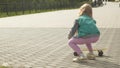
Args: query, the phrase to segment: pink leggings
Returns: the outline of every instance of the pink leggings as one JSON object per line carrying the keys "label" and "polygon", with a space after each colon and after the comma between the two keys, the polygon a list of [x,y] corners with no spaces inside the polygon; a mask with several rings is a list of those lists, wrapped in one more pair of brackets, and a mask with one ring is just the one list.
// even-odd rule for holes
{"label": "pink leggings", "polygon": [[74,37],[69,40],[69,45],[74,51],[75,53],[76,51],[79,56],[82,52],[80,48],[79,49],[78,44],[86,44],[87,48],[88,48],[89,52],[93,52],[93,51],[91,43],[95,43],[99,38],[99,36],[94,36],[96,37],[84,38],[74,38]]}

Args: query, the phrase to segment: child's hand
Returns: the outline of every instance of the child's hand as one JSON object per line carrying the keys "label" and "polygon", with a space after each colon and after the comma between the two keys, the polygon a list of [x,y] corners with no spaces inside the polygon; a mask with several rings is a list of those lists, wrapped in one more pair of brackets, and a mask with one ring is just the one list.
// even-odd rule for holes
{"label": "child's hand", "polygon": [[67,38],[70,39],[70,37]]}
{"label": "child's hand", "polygon": [[68,39],[71,39],[71,37],[72,36],[68,35]]}

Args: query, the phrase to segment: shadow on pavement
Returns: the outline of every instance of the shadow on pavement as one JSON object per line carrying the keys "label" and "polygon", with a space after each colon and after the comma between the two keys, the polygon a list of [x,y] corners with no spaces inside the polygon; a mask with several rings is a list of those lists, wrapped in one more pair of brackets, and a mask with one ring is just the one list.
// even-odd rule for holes
{"label": "shadow on pavement", "polygon": [[[117,63],[104,60],[91,60],[86,63],[79,63],[77,64],[81,64],[92,67],[95,68],[93,67],[98,68],[120,68],[119,62],[117,65]],[[109,60],[109,59],[108,58],[108,60]]]}

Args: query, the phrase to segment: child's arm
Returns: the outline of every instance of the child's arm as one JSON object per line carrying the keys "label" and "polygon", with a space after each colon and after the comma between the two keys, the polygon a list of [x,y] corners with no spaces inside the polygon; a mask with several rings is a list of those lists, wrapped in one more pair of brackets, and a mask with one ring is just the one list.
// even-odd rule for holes
{"label": "child's arm", "polygon": [[74,36],[75,32],[77,31],[79,26],[78,21],[79,20],[75,20],[74,26],[72,27],[68,36],[68,40],[69,39]]}

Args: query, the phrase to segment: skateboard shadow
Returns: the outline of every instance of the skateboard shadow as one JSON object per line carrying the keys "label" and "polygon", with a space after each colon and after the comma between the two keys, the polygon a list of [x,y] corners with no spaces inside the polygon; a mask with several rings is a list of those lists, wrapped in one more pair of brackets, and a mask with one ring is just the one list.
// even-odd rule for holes
{"label": "skateboard shadow", "polygon": [[119,61],[118,63],[113,61],[101,60],[88,60],[87,63],[78,63],[81,64],[95,68],[120,68]]}
{"label": "skateboard shadow", "polygon": [[105,55],[101,56],[95,56],[98,58],[112,58],[112,57]]}

